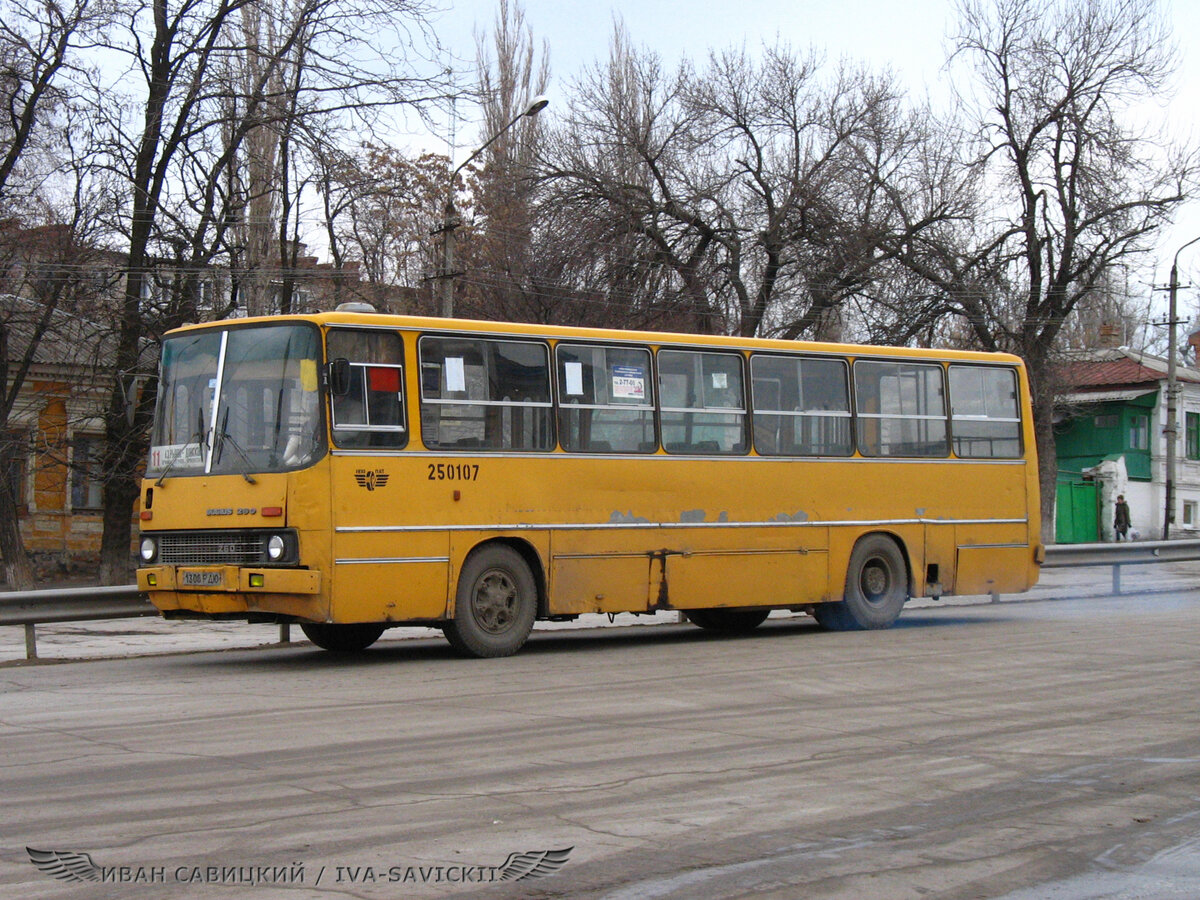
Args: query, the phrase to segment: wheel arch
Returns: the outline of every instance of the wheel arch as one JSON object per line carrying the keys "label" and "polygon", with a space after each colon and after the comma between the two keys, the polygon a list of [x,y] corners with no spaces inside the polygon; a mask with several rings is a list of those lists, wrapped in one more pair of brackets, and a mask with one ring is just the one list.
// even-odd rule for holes
{"label": "wheel arch", "polygon": [[844,583],[849,567],[849,563],[857,547],[864,541],[873,537],[880,537],[890,540],[897,547],[905,566],[905,575],[908,597],[916,596],[916,584],[913,564],[907,541],[895,531],[886,529],[876,529],[859,533],[846,549],[845,557],[840,568],[842,583],[841,592],[844,600]]}
{"label": "wheel arch", "polygon": [[457,589],[457,580],[467,561],[476,554],[490,547],[502,546],[510,548],[520,555],[527,565],[535,581],[537,592],[537,618],[542,618],[548,615],[549,604],[548,599],[548,585],[545,566],[539,552],[529,541],[515,537],[496,537],[476,543],[463,557],[451,589],[452,603]]}

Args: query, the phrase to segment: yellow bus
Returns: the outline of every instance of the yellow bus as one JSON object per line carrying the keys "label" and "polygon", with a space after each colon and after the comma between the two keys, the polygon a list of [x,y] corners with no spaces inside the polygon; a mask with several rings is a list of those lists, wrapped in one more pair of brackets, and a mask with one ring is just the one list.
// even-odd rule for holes
{"label": "yellow bus", "polygon": [[438,626],[462,654],[489,658],[517,652],[537,620],[568,620],[584,614],[678,611],[703,629],[749,632],[773,610],[808,612],[827,629],[888,628],[910,597],[1025,591],[1036,582],[1041,559],[1037,463],[1026,373],[1020,359],[1008,355],[403,317],[351,309],[321,314],[240,319],[183,327],[165,339],[147,472],[142,488],[139,584],[165,616],[300,624],[309,640],[326,650],[363,650],[394,625]]}

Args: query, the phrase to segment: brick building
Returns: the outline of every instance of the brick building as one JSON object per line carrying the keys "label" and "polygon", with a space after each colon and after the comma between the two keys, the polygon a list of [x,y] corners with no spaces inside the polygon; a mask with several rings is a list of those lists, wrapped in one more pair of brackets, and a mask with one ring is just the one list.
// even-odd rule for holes
{"label": "brick building", "polygon": [[102,518],[102,475],[98,466],[103,438],[102,412],[112,386],[111,339],[104,327],[14,295],[0,295],[0,324],[6,344],[5,397],[9,400],[15,382],[21,381],[0,431],[0,453],[5,487],[14,497],[25,545],[42,575],[95,567],[98,561]]}

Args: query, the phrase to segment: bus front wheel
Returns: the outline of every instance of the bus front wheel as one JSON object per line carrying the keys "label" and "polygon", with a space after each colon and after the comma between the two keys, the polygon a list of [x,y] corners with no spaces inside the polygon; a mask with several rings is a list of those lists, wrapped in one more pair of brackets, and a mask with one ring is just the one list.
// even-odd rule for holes
{"label": "bus front wheel", "polygon": [[467,656],[490,658],[512,655],[523,646],[533,626],[537,607],[537,586],[528,565],[518,552],[508,546],[492,546],[481,549],[468,558],[460,575],[453,618],[443,623],[443,631],[450,644],[459,652]]}
{"label": "bus front wheel", "polygon": [[819,624],[830,630],[880,629],[889,627],[895,622],[908,598],[907,568],[901,550],[891,538],[877,534],[864,537],[855,546],[848,565],[844,598],[842,602],[824,603],[814,605],[813,614]]}
{"label": "bus front wheel", "polygon": [[701,610],[687,610],[683,613],[692,623],[703,629],[728,634],[746,634],[758,627],[769,615],[769,610],[707,609]]}
{"label": "bus front wheel", "polygon": [[333,624],[301,623],[301,629],[310,642],[324,650],[339,652],[356,652],[364,650],[376,642],[385,630],[385,626],[367,623],[349,624]]}

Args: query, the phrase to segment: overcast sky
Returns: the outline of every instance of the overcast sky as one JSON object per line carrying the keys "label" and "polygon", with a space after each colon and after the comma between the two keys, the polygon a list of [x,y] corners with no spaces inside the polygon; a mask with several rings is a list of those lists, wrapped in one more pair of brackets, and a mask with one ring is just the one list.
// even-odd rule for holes
{"label": "overcast sky", "polygon": [[[947,76],[943,69],[954,13],[953,0],[705,0],[523,0],[526,20],[538,45],[548,41],[551,71],[551,105],[543,115],[553,115],[555,94],[584,66],[606,56],[615,18],[622,20],[634,43],[659,53],[668,64],[686,56],[702,60],[709,50],[744,44],[751,49],[780,38],[798,48],[817,47],[831,60],[846,56],[880,68],[891,67],[913,94],[937,97],[945,92]],[[1177,94],[1165,113],[1176,135],[1200,138],[1200,54],[1187,46],[1200,35],[1200,0],[1159,0],[1185,52],[1177,83]],[[440,39],[464,60],[474,60],[474,31],[491,31],[498,6],[497,0],[440,0],[444,10],[433,19]],[[1196,201],[1180,214],[1176,227],[1163,238],[1156,282],[1165,282],[1172,257],[1181,244],[1200,235],[1200,201]],[[459,107],[458,160],[477,143],[477,111]],[[1200,242],[1180,256],[1181,282],[1189,278],[1200,286]],[[1188,297],[1188,315],[1195,315],[1194,290]]]}

